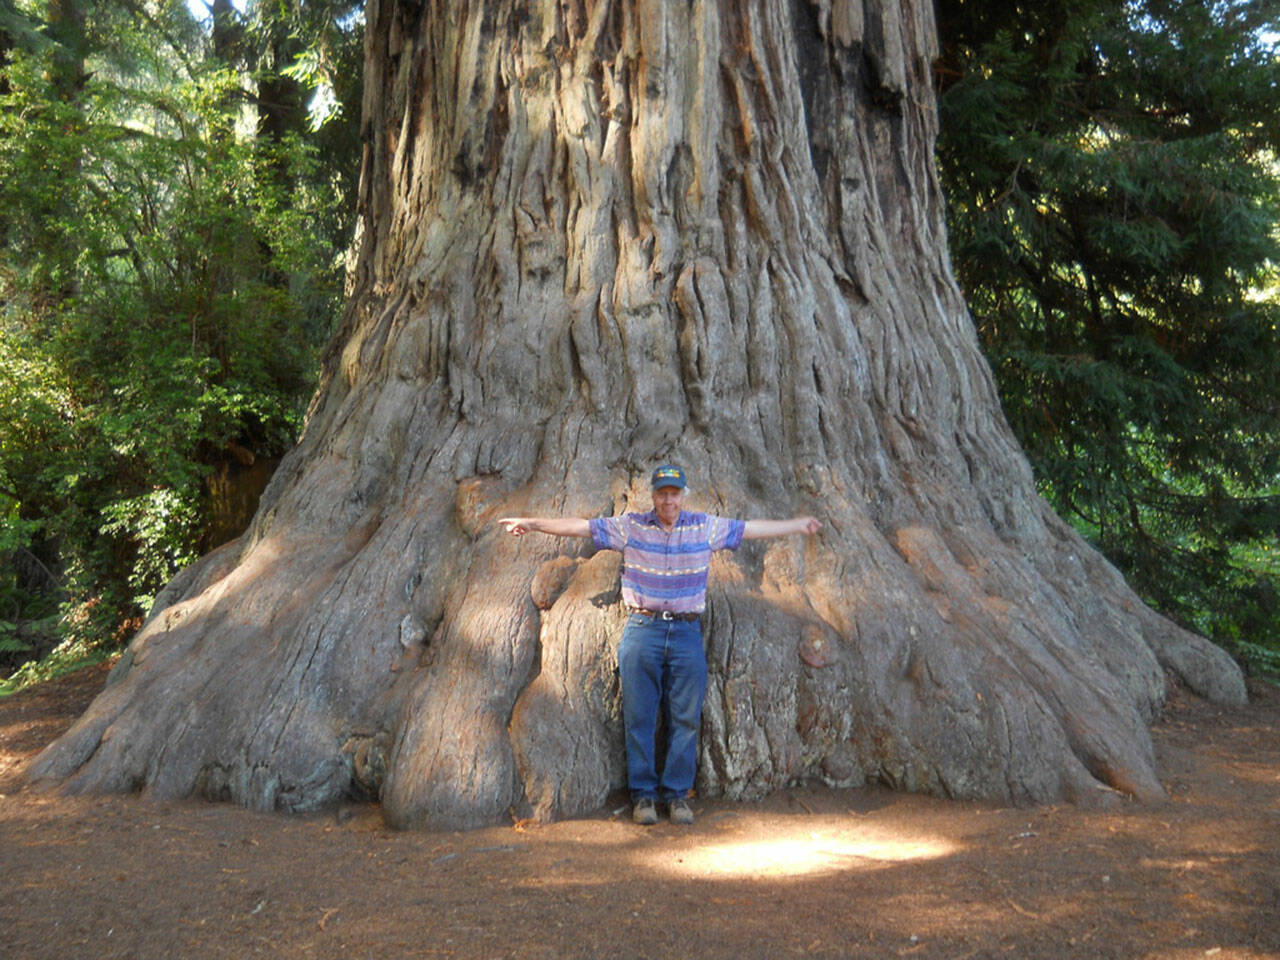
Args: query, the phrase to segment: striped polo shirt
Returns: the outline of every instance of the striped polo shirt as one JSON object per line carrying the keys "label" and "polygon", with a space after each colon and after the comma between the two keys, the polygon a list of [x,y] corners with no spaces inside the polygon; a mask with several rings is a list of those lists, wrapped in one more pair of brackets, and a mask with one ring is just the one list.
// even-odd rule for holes
{"label": "striped polo shirt", "polygon": [[702,513],[681,511],[673,530],[664,530],[655,511],[589,520],[591,535],[596,548],[619,550],[623,555],[621,586],[624,604],[649,610],[685,613],[704,612],[708,569],[713,551],[725,549],[736,550],[742,541],[745,525],[741,520],[721,518]]}

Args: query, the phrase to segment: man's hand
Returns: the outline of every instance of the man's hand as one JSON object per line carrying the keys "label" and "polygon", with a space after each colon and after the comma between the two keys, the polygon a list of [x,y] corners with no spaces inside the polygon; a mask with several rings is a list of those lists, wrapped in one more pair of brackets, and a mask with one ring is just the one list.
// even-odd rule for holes
{"label": "man's hand", "polygon": [[508,532],[515,536],[520,536],[530,532],[539,532],[555,536],[582,537],[590,537],[590,527],[587,519],[575,518],[501,518],[497,522],[503,525]]}
{"label": "man's hand", "polygon": [[818,533],[822,528],[822,523],[813,516],[802,516],[794,519],[799,525],[799,529],[795,532],[806,535],[812,535]]}

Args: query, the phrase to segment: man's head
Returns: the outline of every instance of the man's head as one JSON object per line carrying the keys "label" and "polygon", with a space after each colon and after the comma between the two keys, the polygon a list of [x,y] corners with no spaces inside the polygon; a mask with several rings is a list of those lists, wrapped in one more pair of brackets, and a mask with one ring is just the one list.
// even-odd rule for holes
{"label": "man's head", "polygon": [[651,480],[652,495],[654,508],[660,522],[667,526],[673,525],[678,519],[687,485],[685,474],[682,468],[672,465],[663,465],[654,470]]}

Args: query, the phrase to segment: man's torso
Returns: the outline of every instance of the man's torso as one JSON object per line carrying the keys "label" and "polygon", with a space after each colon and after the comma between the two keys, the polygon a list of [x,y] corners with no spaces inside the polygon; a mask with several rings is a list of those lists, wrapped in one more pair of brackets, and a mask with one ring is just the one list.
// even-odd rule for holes
{"label": "man's torso", "polygon": [[719,549],[736,549],[741,542],[744,525],[742,521],[682,510],[671,531],[662,527],[654,511],[590,520],[592,537],[598,549],[618,549],[623,553],[622,592],[624,603],[635,608],[676,613],[699,613],[704,610],[707,576],[712,554]]}

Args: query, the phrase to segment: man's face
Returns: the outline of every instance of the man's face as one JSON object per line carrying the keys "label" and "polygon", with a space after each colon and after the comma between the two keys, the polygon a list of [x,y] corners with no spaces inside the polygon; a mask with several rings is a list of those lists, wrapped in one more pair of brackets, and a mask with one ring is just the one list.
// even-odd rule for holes
{"label": "man's face", "polygon": [[653,490],[652,495],[654,508],[661,523],[667,526],[674,525],[679,516],[682,506],[685,492],[683,488],[664,486]]}

